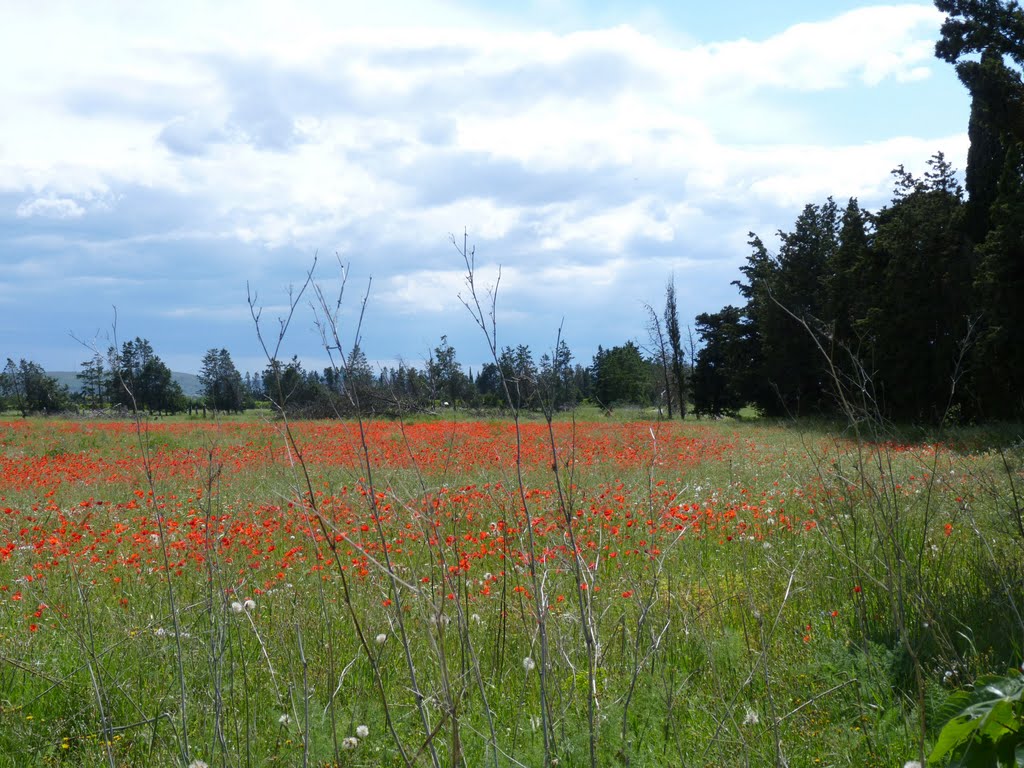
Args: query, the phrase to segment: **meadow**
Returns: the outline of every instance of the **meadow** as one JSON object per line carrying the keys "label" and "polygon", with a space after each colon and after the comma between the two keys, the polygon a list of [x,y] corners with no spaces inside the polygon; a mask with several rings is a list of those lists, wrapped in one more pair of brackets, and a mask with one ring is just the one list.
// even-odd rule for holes
{"label": "meadow", "polygon": [[448,420],[340,422],[7,420],[0,425],[0,765],[361,766],[391,765],[896,766],[926,757],[941,727],[946,699],[983,675],[1020,665],[1024,636],[1024,530],[1017,493],[1022,481],[1020,442],[997,450],[978,443],[872,441],[849,434],[761,422],[557,421],[478,421]]}

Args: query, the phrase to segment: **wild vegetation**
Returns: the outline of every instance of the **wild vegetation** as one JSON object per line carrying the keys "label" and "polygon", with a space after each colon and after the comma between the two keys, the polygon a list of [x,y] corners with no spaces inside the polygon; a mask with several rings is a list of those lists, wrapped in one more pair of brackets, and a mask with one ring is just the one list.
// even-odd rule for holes
{"label": "wild vegetation", "polygon": [[3,658],[0,764],[140,765],[206,762],[211,765],[542,764],[587,764],[592,737],[599,764],[900,765],[932,747],[946,698],[982,674],[1018,664],[1024,645],[1021,510],[1013,489],[1020,476],[1021,451],[972,450],[968,444],[877,444],[761,424],[582,421],[525,421],[518,432],[508,421],[333,422],[282,424],[226,420],[147,423],[24,421],[3,423],[0,549],[0,652]]}

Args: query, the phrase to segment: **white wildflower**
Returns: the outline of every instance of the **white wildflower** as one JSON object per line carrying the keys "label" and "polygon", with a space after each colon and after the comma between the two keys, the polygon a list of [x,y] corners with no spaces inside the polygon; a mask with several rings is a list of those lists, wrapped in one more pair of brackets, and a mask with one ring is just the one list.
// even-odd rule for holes
{"label": "white wildflower", "polygon": [[343,739],[341,745],[343,750],[351,750],[355,749],[358,745],[358,740],[355,736],[350,736]]}
{"label": "white wildflower", "polygon": [[237,601],[233,601],[230,606],[232,611],[237,614],[243,612],[243,606],[241,602]]}
{"label": "white wildflower", "polygon": [[251,612],[255,610],[256,606],[256,602],[251,598],[245,600],[243,606],[247,612]]}
{"label": "white wildflower", "polygon": [[278,721],[281,726],[287,727],[291,722],[291,717],[287,713],[280,715]]}
{"label": "white wildflower", "polygon": [[534,660],[530,657],[525,657],[522,662],[524,670],[528,673],[532,671],[536,667]]}
{"label": "white wildflower", "polygon": [[359,725],[356,729],[356,734],[358,738],[362,739],[366,739],[369,735],[369,730],[368,726],[364,725]]}
{"label": "white wildflower", "polygon": [[743,725],[755,725],[759,723],[759,717],[756,711],[748,706],[746,710],[745,716],[743,721]]}
{"label": "white wildflower", "polygon": [[473,613],[470,618],[472,622],[476,624],[481,624],[482,620],[479,614],[475,613]]}
{"label": "white wildflower", "polygon": [[379,633],[375,638],[376,644],[381,645],[386,641],[387,637],[386,633]]}

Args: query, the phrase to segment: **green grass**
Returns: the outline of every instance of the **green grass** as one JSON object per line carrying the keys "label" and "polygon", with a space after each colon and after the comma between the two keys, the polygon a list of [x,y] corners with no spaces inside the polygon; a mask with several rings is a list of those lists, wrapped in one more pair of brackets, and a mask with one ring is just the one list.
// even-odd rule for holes
{"label": "green grass", "polygon": [[[305,478],[271,424],[228,418],[213,428],[178,418],[154,424],[142,439],[152,451],[156,499],[169,527],[161,541],[132,431],[43,420],[4,426],[0,448],[5,473],[0,498],[0,617],[0,765],[107,765],[102,706],[115,765],[185,765],[179,668],[183,671],[188,755],[214,765],[301,765],[305,753],[311,765],[401,765],[401,756],[385,720],[385,700],[398,738],[415,765],[430,765],[430,743],[445,765],[460,751],[466,765],[494,765],[488,730],[495,727],[500,765],[543,764],[538,668],[527,672],[523,659],[540,660],[535,589],[522,554],[527,548],[507,427],[433,421],[411,425],[408,447],[392,423],[371,434],[375,479],[395,573],[407,584],[394,591],[384,570],[360,554],[383,558],[364,491],[368,483],[351,430],[326,423],[295,425],[318,506],[338,527],[339,561],[301,522],[309,501]],[[984,672],[1002,672],[1021,661],[1024,569],[1021,538],[1008,511],[1020,482],[1020,446],[1005,442],[1011,475],[997,451],[904,444],[864,445],[765,421],[640,422],[616,411],[611,418],[582,413],[575,438],[564,421],[558,433],[561,463],[577,452],[573,477],[563,474],[588,574],[589,619],[600,644],[599,668],[590,680],[572,567],[542,428],[529,433],[525,485],[538,539],[538,575],[549,603],[547,689],[553,751],[561,766],[589,764],[589,685],[596,689],[598,754],[601,765],[772,765],[893,766],[916,758],[942,728],[937,714],[948,695]],[[418,710],[398,625],[402,617],[432,740]],[[499,534],[489,525],[501,519],[520,529],[491,554],[469,557]],[[181,646],[174,636],[161,544],[167,544]],[[371,733],[353,751],[334,747],[362,725]],[[251,612],[231,607],[248,597],[257,603]]]}

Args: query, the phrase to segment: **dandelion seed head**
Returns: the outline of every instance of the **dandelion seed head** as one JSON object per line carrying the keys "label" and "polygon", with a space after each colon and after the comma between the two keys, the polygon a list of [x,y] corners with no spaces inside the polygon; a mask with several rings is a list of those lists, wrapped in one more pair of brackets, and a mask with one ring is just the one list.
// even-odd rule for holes
{"label": "dandelion seed head", "polygon": [[525,657],[522,662],[524,670],[528,673],[532,671],[536,667],[534,660],[530,657]]}
{"label": "dandelion seed head", "polygon": [[188,768],[209,768],[208,764],[204,761],[196,759],[189,763]]}
{"label": "dandelion seed head", "polygon": [[355,749],[358,745],[358,738],[353,736],[349,736],[344,738],[341,743],[342,749],[347,750],[351,750]]}
{"label": "dandelion seed head", "polygon": [[247,612],[251,612],[255,610],[256,604],[254,600],[250,598],[244,601],[243,607]]}
{"label": "dandelion seed head", "polygon": [[387,635],[384,633],[379,633],[375,638],[376,644],[380,645],[384,643],[387,639]]}
{"label": "dandelion seed head", "polygon": [[364,725],[359,725],[356,729],[356,736],[361,739],[366,739],[369,735],[369,730],[368,726]]}
{"label": "dandelion seed head", "polygon": [[748,706],[746,710],[745,716],[743,721],[743,725],[755,725],[759,723],[759,717],[756,711]]}
{"label": "dandelion seed head", "polygon": [[233,601],[230,606],[232,611],[235,613],[241,613],[243,610],[243,606],[241,602],[237,601]]}
{"label": "dandelion seed head", "polygon": [[279,724],[283,726],[288,726],[291,721],[291,717],[287,713],[280,715],[278,720]]}

